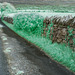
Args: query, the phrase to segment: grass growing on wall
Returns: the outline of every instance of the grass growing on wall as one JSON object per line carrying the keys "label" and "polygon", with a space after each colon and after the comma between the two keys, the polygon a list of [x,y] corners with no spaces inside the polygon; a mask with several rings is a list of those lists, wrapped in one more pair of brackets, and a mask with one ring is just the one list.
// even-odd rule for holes
{"label": "grass growing on wall", "polygon": [[26,14],[21,13],[16,15],[13,17],[13,23],[15,28],[20,29],[21,29],[30,33],[33,32],[31,33],[36,34],[39,35],[37,34],[41,35],[41,31],[43,23],[43,18],[44,20],[43,16],[39,15],[38,15],[35,13],[24,13]]}
{"label": "grass growing on wall", "polygon": [[15,28],[12,24],[6,23],[8,22],[3,21],[7,26],[19,35],[24,38],[33,43],[39,47],[48,55],[61,64],[62,64],[68,68],[70,70],[74,72],[75,72],[75,52],[72,52],[72,51],[69,47],[64,44],[58,44],[56,43],[52,44],[52,41],[40,36],[34,35],[32,34],[34,33],[30,33],[26,31]]}

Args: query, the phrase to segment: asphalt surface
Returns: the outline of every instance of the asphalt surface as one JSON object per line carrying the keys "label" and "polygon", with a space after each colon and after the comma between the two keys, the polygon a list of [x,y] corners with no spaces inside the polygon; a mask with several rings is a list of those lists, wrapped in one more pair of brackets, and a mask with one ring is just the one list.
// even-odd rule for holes
{"label": "asphalt surface", "polygon": [[[2,46],[2,42],[0,37],[0,75],[11,75],[9,73],[7,65],[8,66],[7,60],[4,53],[3,53],[3,48],[2,47],[4,47]],[[0,36],[1,37],[1,36]]]}
{"label": "asphalt surface", "polygon": [[67,4],[71,5],[74,5],[75,4],[75,0],[0,0],[0,2],[8,2],[14,4],[25,4],[38,5],[69,5]]}
{"label": "asphalt surface", "polygon": [[[33,46],[35,46],[27,42],[25,39],[22,38],[13,32],[12,30],[10,30],[9,28],[4,25],[4,27],[3,27],[3,33],[5,33],[7,35],[9,46],[13,48],[11,52],[10,55],[13,58],[12,61],[13,63],[12,63],[12,66],[15,66],[16,67],[16,69],[19,69],[22,70],[24,73],[23,75],[75,75],[75,74],[68,70],[64,67],[59,64],[56,63],[57,63],[48,57],[44,53],[40,51],[41,50]],[[3,58],[3,55],[2,52],[0,53],[0,57],[2,57],[0,60],[4,62],[4,60],[2,60],[2,58],[5,59],[5,58]],[[4,74],[0,74],[0,75],[4,75]],[[16,64],[17,66],[15,66]],[[13,75],[15,75],[14,73]],[[1,44],[0,44],[1,45]],[[1,62],[0,62],[1,63]],[[3,64],[2,64],[3,65]]]}

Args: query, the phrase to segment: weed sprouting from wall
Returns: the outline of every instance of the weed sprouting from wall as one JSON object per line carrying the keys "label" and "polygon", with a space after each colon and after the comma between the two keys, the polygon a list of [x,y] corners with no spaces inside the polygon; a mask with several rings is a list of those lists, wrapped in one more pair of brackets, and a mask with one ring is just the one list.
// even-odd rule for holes
{"label": "weed sprouting from wall", "polygon": [[22,14],[18,14],[14,16],[13,21],[14,27],[17,27],[15,28],[20,29],[26,31],[30,33],[36,34],[40,35],[39,34],[41,35],[41,31],[43,23],[43,19],[45,19],[43,17],[34,13],[30,13],[24,14],[20,13]]}

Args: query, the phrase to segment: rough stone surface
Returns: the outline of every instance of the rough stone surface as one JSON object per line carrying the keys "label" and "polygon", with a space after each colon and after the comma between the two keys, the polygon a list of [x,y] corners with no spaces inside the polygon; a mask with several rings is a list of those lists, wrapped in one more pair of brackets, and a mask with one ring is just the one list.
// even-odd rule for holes
{"label": "rough stone surface", "polygon": [[[45,27],[43,31],[43,35],[46,37],[48,29],[49,29],[48,27],[51,23],[51,19],[53,19],[52,22],[54,24],[53,27],[50,28],[50,29],[49,36],[50,34],[49,38],[53,41],[51,42],[64,43],[65,43],[70,46],[73,50],[75,49],[75,45],[73,39],[74,37],[75,39],[75,17],[73,17],[70,15],[66,16],[62,16],[64,17],[57,16],[49,17],[51,18],[46,17],[43,22],[43,27]],[[52,40],[51,38],[52,35]]]}

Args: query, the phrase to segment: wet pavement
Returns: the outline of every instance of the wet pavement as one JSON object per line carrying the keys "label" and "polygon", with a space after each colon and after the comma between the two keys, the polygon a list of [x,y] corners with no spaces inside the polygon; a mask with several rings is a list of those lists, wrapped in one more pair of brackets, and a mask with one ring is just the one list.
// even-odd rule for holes
{"label": "wet pavement", "polygon": [[3,50],[2,42],[1,39],[1,35],[0,38],[0,75],[10,75],[8,69],[8,65],[5,55],[2,50]]}
{"label": "wet pavement", "polygon": [[[74,74],[62,66],[58,64],[45,55],[44,53],[40,51],[41,50],[37,48],[33,45],[29,43],[24,39],[17,35],[11,30],[5,26],[3,28],[3,34],[5,34],[5,36],[7,39],[6,43],[8,44],[3,47],[7,48],[11,48],[9,50],[9,52],[7,52],[7,57],[8,61],[10,60],[11,61],[7,63],[9,63],[10,64],[11,70],[12,75],[75,75],[75,74]],[[2,75],[1,73],[0,75]]]}

